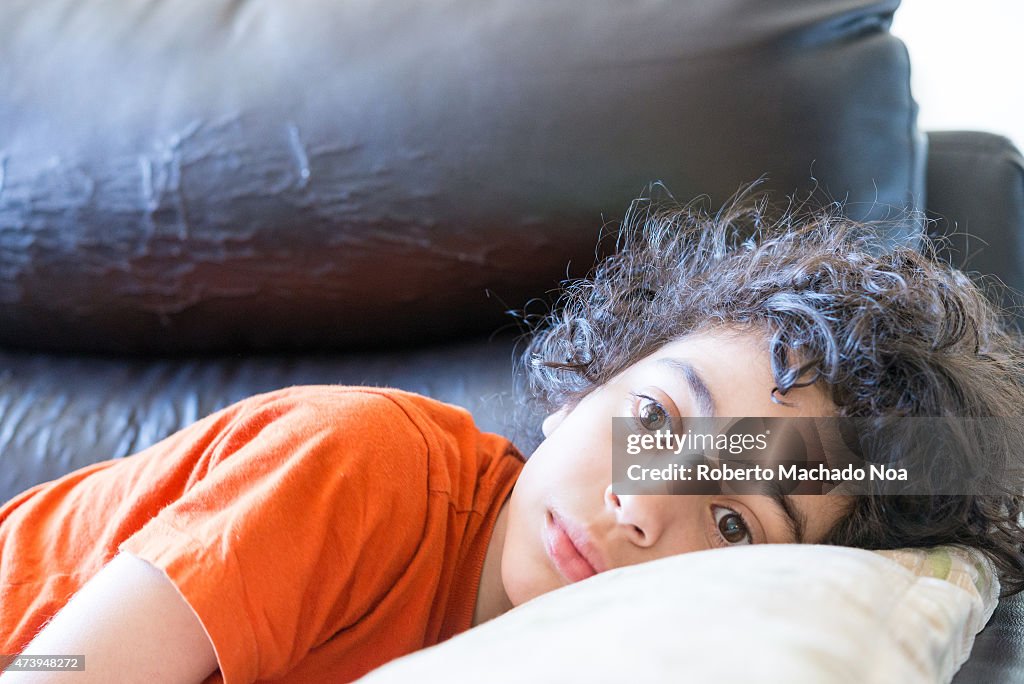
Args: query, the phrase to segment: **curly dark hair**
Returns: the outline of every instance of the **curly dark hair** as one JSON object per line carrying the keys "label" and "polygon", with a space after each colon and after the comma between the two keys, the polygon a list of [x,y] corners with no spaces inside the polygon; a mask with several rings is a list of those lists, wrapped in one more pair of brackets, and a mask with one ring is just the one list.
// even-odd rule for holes
{"label": "curly dark hair", "polygon": [[[714,215],[698,203],[686,204],[644,197],[634,202],[617,232],[614,254],[601,262],[588,278],[569,282],[555,306],[537,327],[523,354],[528,394],[547,411],[570,407],[631,364],[686,334],[722,326],[757,330],[765,340],[774,381],[771,400],[781,402],[792,388],[818,383],[835,404],[840,417],[1019,417],[1024,409],[1024,346],[1006,316],[967,275],[938,258],[935,247],[884,244],[878,227],[843,218],[841,206],[811,211],[793,203],[777,211],[747,188]],[[985,494],[857,496],[823,543],[878,549],[957,544],[978,548],[994,562],[1005,596],[1024,590],[1024,529],[1022,525],[1024,482],[1003,476],[986,484]],[[1006,463],[1020,464],[1024,429],[1014,427],[1019,432],[1001,446]]]}

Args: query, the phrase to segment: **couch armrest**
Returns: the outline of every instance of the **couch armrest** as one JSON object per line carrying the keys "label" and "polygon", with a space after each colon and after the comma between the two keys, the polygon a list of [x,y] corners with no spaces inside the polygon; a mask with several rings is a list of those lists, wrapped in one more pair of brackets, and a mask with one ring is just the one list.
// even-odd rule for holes
{"label": "couch armrest", "polygon": [[[927,175],[928,217],[935,220],[928,234],[945,237],[941,253],[953,263],[967,271],[995,277],[1018,293],[1024,293],[1024,159],[1010,140],[989,132],[929,132]],[[1003,293],[1003,305],[1013,309],[1018,324],[1024,321],[1023,294]]]}

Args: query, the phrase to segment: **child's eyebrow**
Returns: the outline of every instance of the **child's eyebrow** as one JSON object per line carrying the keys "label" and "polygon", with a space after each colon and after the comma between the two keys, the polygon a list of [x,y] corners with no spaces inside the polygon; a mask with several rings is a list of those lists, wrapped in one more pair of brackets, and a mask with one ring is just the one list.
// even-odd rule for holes
{"label": "child's eyebrow", "polygon": [[712,417],[716,415],[714,398],[704,380],[694,366],[685,360],[674,358],[664,358],[659,360],[659,364],[664,365],[678,374],[685,382],[695,400],[699,414],[703,417]]}
{"label": "child's eyebrow", "polygon": [[804,543],[804,535],[806,527],[806,517],[789,496],[783,492],[781,482],[777,480],[764,482],[768,491],[768,495],[771,500],[786,516],[788,526],[797,543]]}

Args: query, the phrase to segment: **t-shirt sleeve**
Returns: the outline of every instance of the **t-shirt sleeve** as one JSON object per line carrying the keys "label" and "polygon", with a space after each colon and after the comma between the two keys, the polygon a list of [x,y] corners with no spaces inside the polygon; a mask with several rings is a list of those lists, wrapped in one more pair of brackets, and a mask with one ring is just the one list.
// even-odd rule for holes
{"label": "t-shirt sleeve", "polygon": [[414,422],[393,398],[367,390],[346,392],[337,389],[263,396],[239,413],[214,443],[212,465],[198,481],[121,546],[121,550],[136,555],[164,571],[199,617],[213,643],[225,682],[267,679],[283,675],[310,650],[357,621],[404,572],[419,545],[427,509],[427,443]]}

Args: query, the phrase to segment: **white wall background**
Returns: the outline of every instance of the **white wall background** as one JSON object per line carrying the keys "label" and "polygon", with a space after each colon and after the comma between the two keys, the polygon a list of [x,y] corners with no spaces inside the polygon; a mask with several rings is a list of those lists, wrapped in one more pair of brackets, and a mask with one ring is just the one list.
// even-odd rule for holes
{"label": "white wall background", "polygon": [[907,44],[911,60],[913,94],[920,107],[919,125],[922,130],[940,130],[963,129],[994,132],[1010,137],[1020,149],[1024,149],[1024,0],[904,0],[895,15],[892,31]]}

